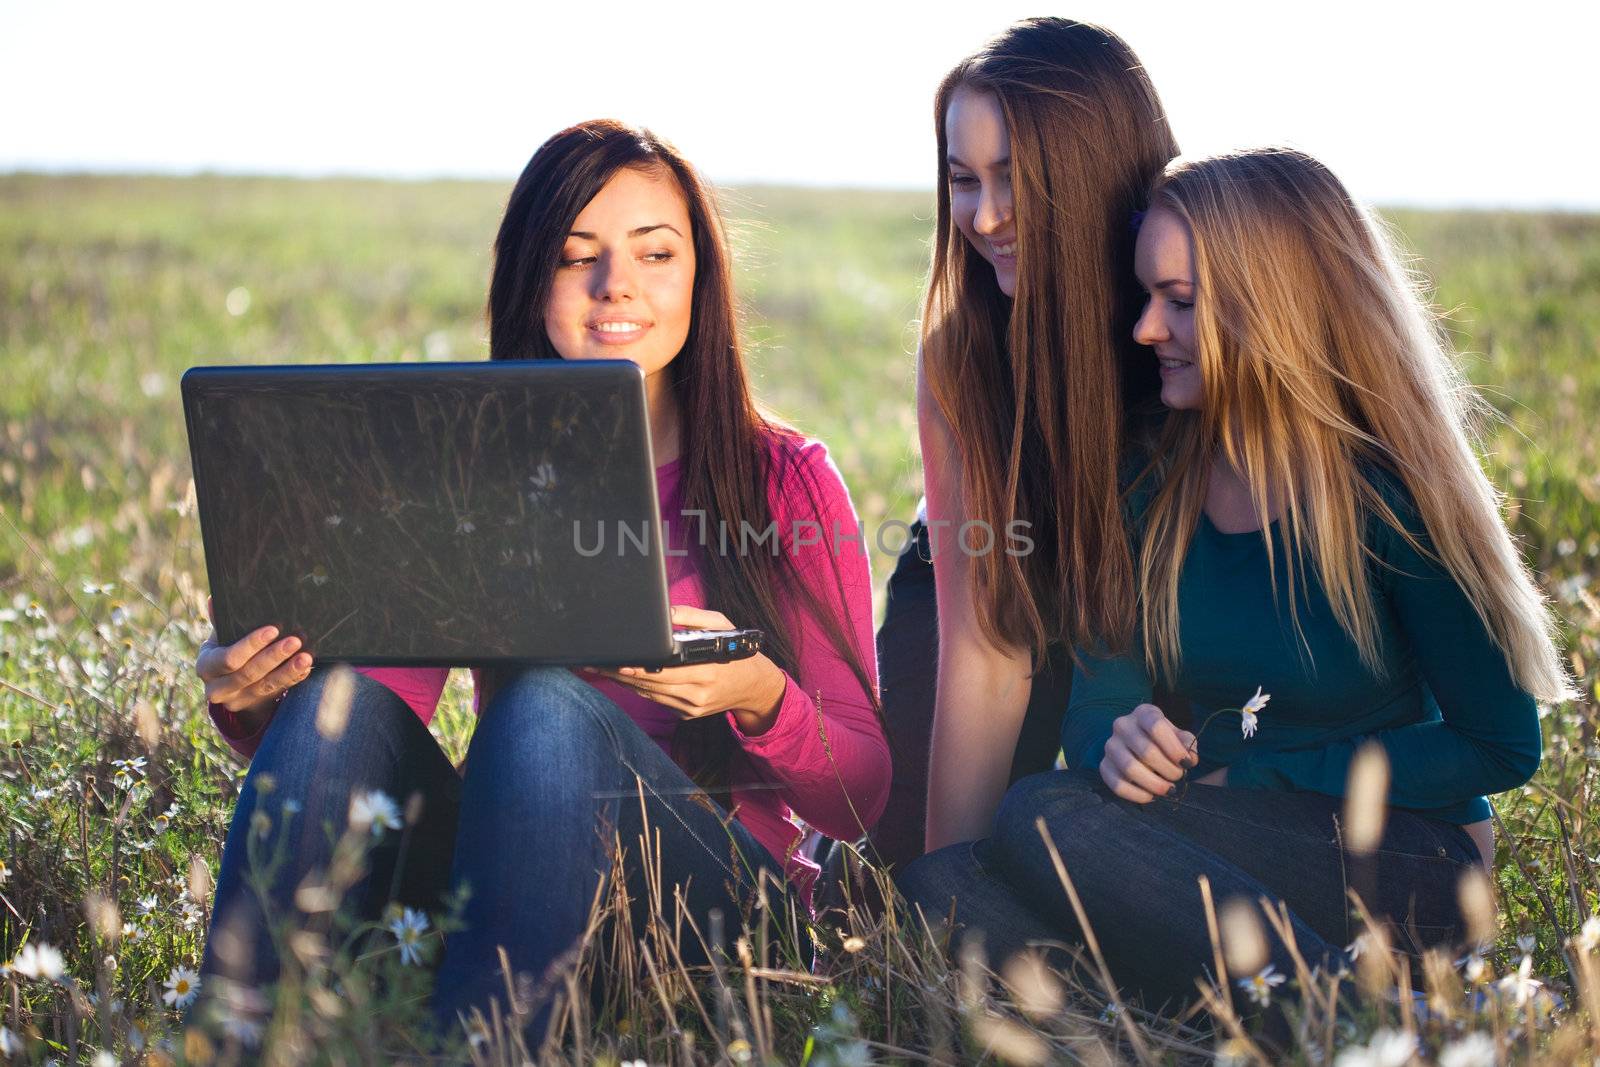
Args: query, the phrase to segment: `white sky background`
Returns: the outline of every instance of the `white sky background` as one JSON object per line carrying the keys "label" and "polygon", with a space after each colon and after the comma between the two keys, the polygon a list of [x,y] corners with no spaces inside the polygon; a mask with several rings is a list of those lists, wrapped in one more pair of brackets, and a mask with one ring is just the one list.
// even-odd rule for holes
{"label": "white sky background", "polygon": [[1385,204],[1600,208],[1600,96],[1594,74],[1600,3],[1541,0],[1511,4],[1379,2],[1084,2],[1075,4],[802,2],[684,3],[613,0],[523,3],[444,0],[418,8],[403,3],[0,0],[0,170],[26,169],[514,177],[543,138],[575,120],[607,115],[653,127],[717,181],[923,188],[933,180],[931,94],[944,70],[1017,16],[1055,13],[1102,22],[1126,38],[1150,69],[1186,153],[1270,142],[1290,142],[1325,159],[1361,198]]}

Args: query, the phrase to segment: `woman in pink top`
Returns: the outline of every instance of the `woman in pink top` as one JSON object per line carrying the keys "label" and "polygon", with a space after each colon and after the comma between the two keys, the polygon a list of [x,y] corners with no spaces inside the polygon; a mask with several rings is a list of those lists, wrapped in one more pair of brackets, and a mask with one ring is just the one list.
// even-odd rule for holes
{"label": "woman in pink top", "polygon": [[[859,837],[886,802],[891,763],[877,708],[869,571],[849,495],[823,447],[757,413],[739,347],[726,241],[709,190],[676,151],[647,132],[600,120],[562,131],[537,151],[512,192],[499,233],[489,299],[491,358],[630,358],[645,370],[661,507],[675,552],[668,561],[674,624],[694,628],[758,627],[767,633],[766,653],[741,661],[643,672],[539,669],[476,679],[480,717],[460,776],[426,729],[447,678],[445,669],[358,668],[347,727],[333,740],[317,730],[317,708],[330,679],[291,638],[268,626],[225,648],[208,641],[197,663],[218,729],[251,763],[225,847],[203,970],[216,979],[260,987],[279,974],[271,926],[296,914],[296,887],[331,859],[330,841],[355,818],[380,834],[370,874],[349,896],[370,917],[391,902],[437,912],[448,889],[469,889],[462,930],[449,935],[437,981],[436,1009],[444,1023],[506,991],[499,950],[532,990],[561,988],[547,981],[583,932],[596,891],[620,844],[636,930],[644,930],[651,893],[638,857],[644,829],[659,860],[664,918],[671,924],[676,891],[703,933],[712,907],[733,921],[764,871],[808,904],[816,866],[796,851],[806,825],[838,839]],[[248,883],[248,851],[270,856],[284,834],[286,859],[260,895]],[[535,993],[516,1009],[542,1020],[548,998]],[[249,843],[265,813],[267,843]],[[756,539],[775,524],[777,541]]]}

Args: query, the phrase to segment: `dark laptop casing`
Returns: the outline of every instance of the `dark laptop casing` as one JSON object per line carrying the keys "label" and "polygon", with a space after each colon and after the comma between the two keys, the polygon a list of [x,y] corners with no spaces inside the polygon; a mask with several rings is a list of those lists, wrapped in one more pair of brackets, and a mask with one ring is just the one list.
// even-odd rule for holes
{"label": "dark laptop casing", "polygon": [[666,573],[642,371],[630,361],[532,361],[193,368],[183,376],[182,389],[206,560],[219,640],[226,645],[267,623],[299,636],[316,659],[377,665],[656,664],[672,654]]}

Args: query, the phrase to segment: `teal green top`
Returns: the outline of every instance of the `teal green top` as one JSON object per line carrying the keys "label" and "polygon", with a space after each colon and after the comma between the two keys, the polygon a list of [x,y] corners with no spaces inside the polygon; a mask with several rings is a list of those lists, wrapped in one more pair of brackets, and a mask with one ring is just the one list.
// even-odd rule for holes
{"label": "teal green top", "polygon": [[[1197,777],[1226,765],[1229,787],[1343,794],[1353,754],[1364,741],[1375,738],[1386,749],[1391,767],[1390,804],[1459,824],[1490,818],[1486,795],[1517,787],[1529,779],[1540,761],[1541,739],[1536,701],[1513,681],[1505,657],[1458,585],[1438,560],[1411,498],[1393,477],[1378,478],[1386,499],[1428,556],[1375,516],[1367,523],[1380,655],[1386,677],[1370,672],[1333,614],[1314,567],[1305,567],[1296,607],[1305,644],[1296,639],[1284,590],[1274,597],[1262,533],[1223,534],[1202,514],[1179,579],[1181,663],[1172,692],[1192,703],[1195,728],[1215,709],[1241,707],[1260,687],[1271,696],[1252,739],[1243,738],[1239,714],[1219,714],[1199,736]],[[1062,731],[1062,751],[1071,767],[1098,768],[1114,720],[1153,698],[1141,647],[1128,656],[1106,659],[1081,654]],[[1287,557],[1276,523],[1269,529],[1281,587]]]}

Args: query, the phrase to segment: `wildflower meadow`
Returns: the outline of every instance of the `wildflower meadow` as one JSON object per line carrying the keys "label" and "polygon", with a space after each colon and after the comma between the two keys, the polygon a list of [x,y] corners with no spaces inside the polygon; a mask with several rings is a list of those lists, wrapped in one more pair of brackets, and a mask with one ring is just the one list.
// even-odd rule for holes
{"label": "wildflower meadow", "polygon": [[[684,963],[683,938],[713,935],[669,920],[604,936],[605,898],[569,971],[499,1014],[439,1035],[427,1023],[431,968],[455,918],[398,907],[363,923],[338,906],[375,842],[410,831],[406,798],[361,793],[326,877],[303,885],[281,927],[285,977],[276,989],[206,989],[199,970],[219,856],[244,768],[212,729],[192,663],[207,633],[205,572],[177,386],[185,367],[201,364],[485,358],[483,309],[493,232],[508,189],[501,183],[20,175],[0,176],[0,972],[0,1060],[19,1064],[434,1063],[768,1064],[973,1063],[1427,1065],[1600,1063],[1600,738],[1596,737],[1600,546],[1600,369],[1600,218],[1576,215],[1393,212],[1388,216],[1426,277],[1484,400],[1482,455],[1507,497],[1507,517],[1557,611],[1581,700],[1541,709],[1546,757],[1533,782],[1497,799],[1494,872],[1461,887],[1474,942],[1415,961],[1395,952],[1377,925],[1351,944],[1352,974],[1263,969],[1265,925],[1288,926],[1273,910],[1220,901],[1212,917],[1213,979],[1186,1014],[1149,1014],[1110,985],[1092,939],[1071,971],[1020,958],[995,971],[976,951],[949,959],[940,926],[896,908],[886,875],[857,856],[847,906],[812,919],[765,897],[736,923],[735,950],[698,969]],[[868,527],[912,516],[920,492],[911,359],[932,214],[931,195],[752,188],[727,190],[757,389],[768,408],[828,443]],[[462,758],[474,724],[465,672],[456,672],[432,728],[453,760]],[[1381,826],[1385,766],[1357,768],[1349,814],[1353,841]],[[272,820],[297,818],[293,797],[267,796],[249,833],[264,842]],[[558,1005],[542,1044],[519,1033],[532,996]],[[1270,678],[1235,711],[1247,736],[1272,711]],[[282,859],[260,847],[250,861],[261,872]],[[875,550],[879,596],[892,560]]]}

